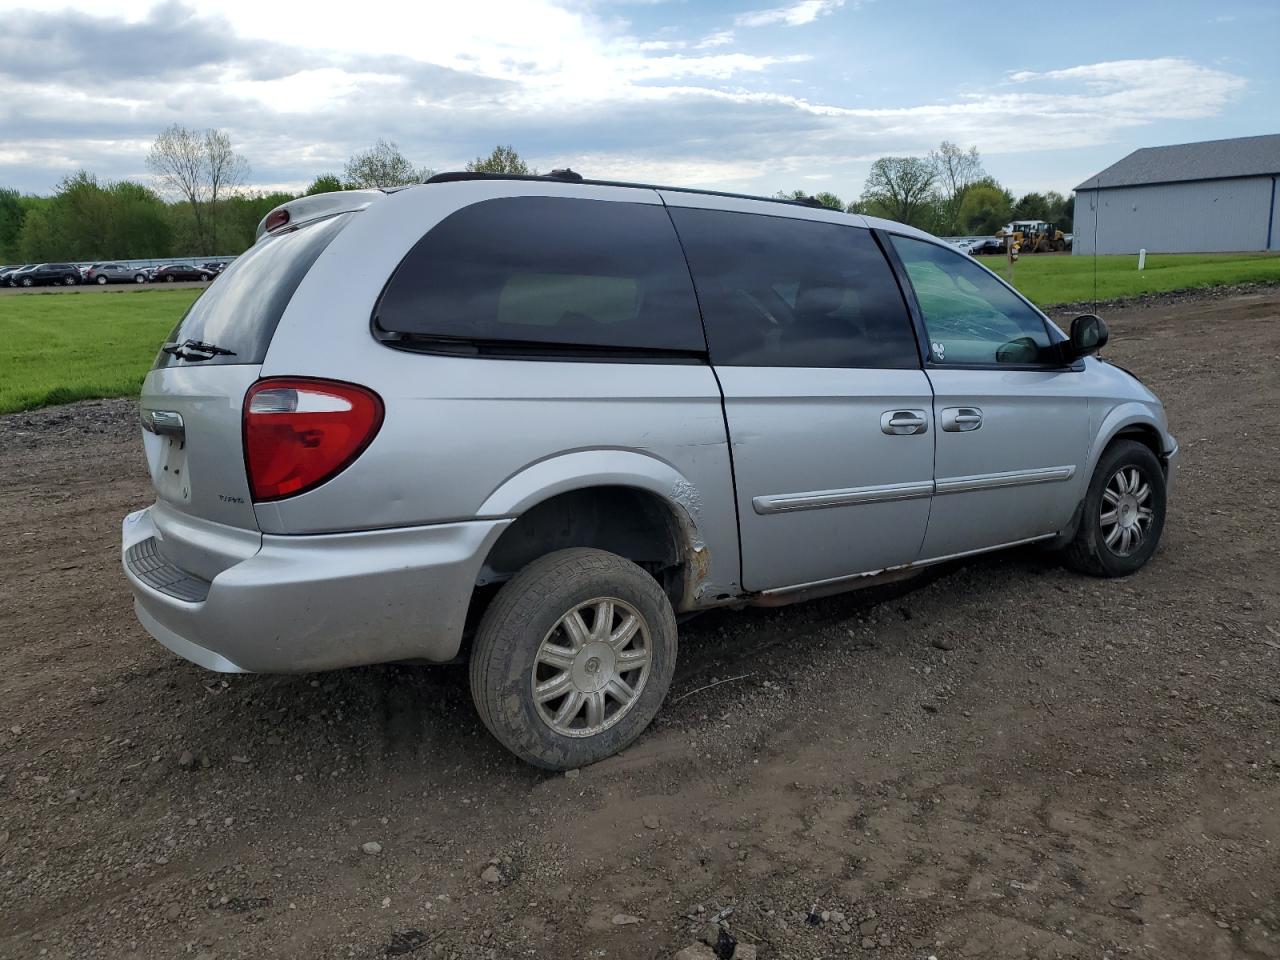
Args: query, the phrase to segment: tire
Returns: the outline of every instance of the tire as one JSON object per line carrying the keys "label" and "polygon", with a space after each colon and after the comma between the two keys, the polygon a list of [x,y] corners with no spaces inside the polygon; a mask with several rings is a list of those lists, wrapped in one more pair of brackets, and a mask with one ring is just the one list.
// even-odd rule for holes
{"label": "tire", "polygon": [[[1089,485],[1078,530],[1063,554],[1064,562],[1075,571],[1101,577],[1118,577],[1130,575],[1143,567],[1158,547],[1166,515],[1166,485],[1164,471],[1158,459],[1145,445],[1131,440],[1117,440],[1104,451]],[[1135,490],[1125,493],[1118,492],[1127,485],[1126,479],[1119,479],[1122,471],[1129,482],[1136,472],[1138,482]],[[1133,516],[1142,539],[1134,544],[1133,524],[1126,521]],[[1143,509],[1151,512],[1145,524],[1141,518]],[[1130,527],[1129,539],[1125,537],[1124,527]]]}
{"label": "tire", "polygon": [[105,285],[109,282],[105,275],[99,275],[95,278],[95,282],[99,285]]}
{"label": "tire", "polygon": [[170,283],[175,282],[175,278],[172,274],[164,276],[165,281]]}
{"label": "tire", "polygon": [[[669,689],[677,657],[677,628],[671,604],[659,584],[639,566],[617,555],[596,549],[574,548],[553,552],[529,564],[500,590],[483,617],[475,639],[470,664],[470,689],[482,722],[504,747],[531,765],[562,771],[597,762],[629,746],[653,720]],[[609,603],[608,630],[597,630],[598,603]],[[564,695],[535,699],[535,682],[551,690],[563,686]],[[553,714],[571,711],[575,695],[582,703],[559,727]],[[635,693],[624,707],[613,680]],[[576,611],[577,642],[565,625]],[[629,639],[620,639],[634,615],[636,628]],[[559,656],[564,663],[548,664],[543,657]],[[613,643],[603,638],[607,631],[619,639]],[[643,666],[635,665],[647,651]]]}
{"label": "tire", "polygon": [[75,277],[68,275],[63,280],[64,285],[69,286],[76,285],[78,281]]}
{"label": "tire", "polygon": [[201,274],[200,277],[201,282],[209,282],[211,278],[209,274]]}
{"label": "tire", "polygon": [[33,286],[33,281],[29,277],[24,277],[20,282],[23,287],[29,287]]}
{"label": "tire", "polygon": [[146,276],[140,273],[134,276],[134,280],[135,284],[144,284],[146,281]]}

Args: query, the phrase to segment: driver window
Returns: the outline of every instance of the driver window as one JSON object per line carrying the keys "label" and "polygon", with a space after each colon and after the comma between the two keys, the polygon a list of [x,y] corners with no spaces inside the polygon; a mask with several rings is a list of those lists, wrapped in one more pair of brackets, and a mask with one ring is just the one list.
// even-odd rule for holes
{"label": "driver window", "polygon": [[936,364],[1030,364],[1051,362],[1050,341],[1043,318],[995,278],[963,254],[926,242],[892,234],[893,245],[902,260],[917,297],[929,338],[930,360]]}

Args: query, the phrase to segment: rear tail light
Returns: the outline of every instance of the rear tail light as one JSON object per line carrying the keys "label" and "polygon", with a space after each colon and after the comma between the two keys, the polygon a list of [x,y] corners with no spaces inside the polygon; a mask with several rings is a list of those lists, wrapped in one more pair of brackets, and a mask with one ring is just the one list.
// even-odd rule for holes
{"label": "rear tail light", "polygon": [[347,383],[315,379],[273,378],[259,381],[246,394],[243,418],[245,459],[253,500],[268,501],[301,494],[332,478],[354,461],[373,439],[384,420],[382,399],[366,388]]}

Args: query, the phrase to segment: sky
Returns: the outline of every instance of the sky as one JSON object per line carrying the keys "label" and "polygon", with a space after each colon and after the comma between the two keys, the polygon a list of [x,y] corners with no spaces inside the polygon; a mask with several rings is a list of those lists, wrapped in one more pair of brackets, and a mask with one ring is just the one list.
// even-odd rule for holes
{"label": "sky", "polygon": [[300,189],[379,137],[391,139],[418,165],[449,171],[505,142],[543,171],[568,165],[586,176],[769,194],[784,188],[857,197],[871,161],[882,155],[922,155],[944,139],[979,148],[986,170],[1016,193],[1053,189],[1064,192],[1137,147],[1280,132],[1280,4],[1275,1],[963,3],[928,0],[484,0],[476,3],[217,0],[202,2],[0,0],[0,186],[49,193],[62,177],[84,167],[102,179],[149,179],[144,160],[153,137],[170,123],[225,129],[249,164],[251,189]]}

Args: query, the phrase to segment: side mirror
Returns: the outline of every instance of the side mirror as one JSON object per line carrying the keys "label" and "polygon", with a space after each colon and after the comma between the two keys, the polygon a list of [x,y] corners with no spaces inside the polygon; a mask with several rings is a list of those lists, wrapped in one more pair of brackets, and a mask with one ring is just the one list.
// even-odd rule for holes
{"label": "side mirror", "polygon": [[1105,322],[1097,315],[1087,314],[1076,317],[1071,324],[1069,341],[1062,345],[1066,359],[1070,362],[1095,353],[1107,344],[1109,337],[1109,331]]}

